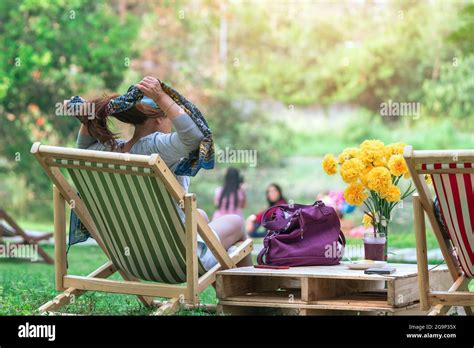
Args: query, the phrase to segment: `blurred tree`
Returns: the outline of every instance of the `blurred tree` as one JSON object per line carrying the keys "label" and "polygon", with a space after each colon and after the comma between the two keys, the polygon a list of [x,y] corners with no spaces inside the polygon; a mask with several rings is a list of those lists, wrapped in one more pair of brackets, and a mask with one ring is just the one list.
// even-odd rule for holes
{"label": "blurred tree", "polygon": [[445,118],[464,120],[470,119],[472,130],[472,119],[474,116],[474,76],[472,73],[474,70],[474,54],[464,58],[455,58],[454,62],[450,62],[444,63],[441,67],[438,80],[426,80],[423,86],[425,113],[431,116],[437,116]]}
{"label": "blurred tree", "polygon": [[335,6],[326,6],[316,3],[296,3],[289,7],[279,8],[262,3],[254,2],[250,5],[234,4],[232,8],[232,17],[229,21],[229,57],[233,57],[228,66],[230,83],[228,88],[237,95],[258,99],[267,98],[276,99],[289,104],[307,105],[316,104],[325,106],[338,102],[348,102],[362,106],[378,114],[381,103],[390,99],[403,102],[421,102],[423,95],[421,89],[424,80],[436,77],[441,63],[451,59],[456,49],[454,44],[445,40],[457,20],[458,3],[443,2],[439,3],[403,1],[395,1],[388,3],[375,4],[371,2],[339,4]]}
{"label": "blurred tree", "polygon": [[75,0],[55,0],[45,1],[27,0],[20,2],[13,0],[0,1],[0,39],[2,46],[0,53],[0,99],[1,105],[0,154],[6,158],[9,164],[5,170],[13,172],[17,175],[25,175],[31,188],[38,192],[49,189],[45,175],[38,175],[40,168],[28,154],[33,141],[53,142],[59,138],[70,137],[79,124],[71,117],[55,117],[55,104],[71,96],[95,90],[113,89],[118,86],[136,53],[131,47],[138,31],[138,19],[123,13],[123,6],[115,1]]}
{"label": "blurred tree", "polygon": [[423,86],[424,98],[427,115],[460,120],[463,120],[463,126],[469,129],[473,129],[472,119],[474,118],[474,76],[472,72],[474,71],[474,2],[471,2],[459,10],[459,22],[458,26],[448,37],[449,41],[453,43],[457,46],[458,50],[452,57],[450,61],[444,62],[440,67],[439,74],[430,80],[426,80]]}
{"label": "blurred tree", "polygon": [[474,1],[470,0],[468,4],[460,10],[459,15],[460,22],[458,27],[449,37],[453,42],[457,43],[464,54],[474,54]]}

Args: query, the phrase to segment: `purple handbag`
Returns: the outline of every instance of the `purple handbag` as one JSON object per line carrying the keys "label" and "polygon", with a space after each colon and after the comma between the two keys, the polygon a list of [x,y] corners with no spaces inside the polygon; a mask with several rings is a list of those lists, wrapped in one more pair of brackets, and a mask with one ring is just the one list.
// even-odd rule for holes
{"label": "purple handbag", "polygon": [[342,257],[346,240],[340,228],[340,220],[335,210],[331,207],[326,206],[322,201],[317,201],[312,205],[292,204],[276,205],[266,210],[262,218],[262,226],[267,229],[268,233],[263,242],[264,247],[260,252],[257,259],[258,264],[281,266],[304,266],[327,265],[338,265]]}

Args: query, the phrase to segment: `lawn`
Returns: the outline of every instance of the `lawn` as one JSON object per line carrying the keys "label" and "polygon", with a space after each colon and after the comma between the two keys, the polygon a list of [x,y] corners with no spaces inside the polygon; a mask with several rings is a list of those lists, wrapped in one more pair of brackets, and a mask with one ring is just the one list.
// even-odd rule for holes
{"label": "lawn", "polygon": [[[37,307],[54,298],[57,294],[54,283],[54,267],[43,263],[33,263],[17,260],[0,260],[0,315],[37,315]],[[60,312],[88,315],[149,315],[152,311],[146,308],[138,301],[136,296],[131,295],[109,294],[97,292],[89,292],[77,299],[76,302],[63,308]],[[69,269],[71,273],[85,275],[106,262],[106,257],[97,246],[73,246],[68,255]],[[200,295],[200,302],[206,304],[217,304],[215,289],[211,286]],[[198,310],[181,310],[176,314],[183,315],[208,315],[212,314],[200,309]],[[404,245],[406,237],[392,240],[394,244],[400,243]],[[52,255],[54,250],[52,246],[43,247]],[[116,274],[111,279],[120,279],[120,275]],[[471,291],[474,291],[474,283],[471,282]],[[358,243],[354,240],[350,240],[351,244]],[[438,260],[429,260],[434,264]]]}
{"label": "lawn", "polygon": [[[32,263],[20,260],[0,260],[0,315],[35,315],[39,306],[52,299],[58,294],[55,290],[54,277],[54,267],[43,263]],[[142,305],[134,295],[109,294],[96,292],[88,292],[82,296],[73,304],[64,307],[60,312],[93,315],[148,315],[152,311]],[[107,261],[106,257],[97,246],[77,246],[70,249],[68,256],[69,270],[72,273],[86,275]],[[215,289],[211,286],[200,295],[200,302],[208,304],[216,304]],[[178,315],[208,315],[204,310],[180,310]],[[53,246],[44,246],[46,250],[53,256]],[[117,273],[110,279],[121,279]]]}

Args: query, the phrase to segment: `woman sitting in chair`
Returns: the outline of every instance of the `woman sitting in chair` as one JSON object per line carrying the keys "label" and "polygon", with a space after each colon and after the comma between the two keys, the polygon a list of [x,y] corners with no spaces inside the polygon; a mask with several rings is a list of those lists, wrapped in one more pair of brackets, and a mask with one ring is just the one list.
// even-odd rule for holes
{"label": "woman sitting in chair", "polygon": [[[200,143],[204,136],[198,127],[190,117],[170,96],[163,91],[160,81],[153,77],[147,76],[135,86],[146,95],[140,102],[124,111],[116,112],[110,115],[125,123],[135,125],[134,133],[131,139],[127,141],[116,139],[116,135],[109,128],[107,124],[108,115],[106,109],[110,101],[119,95],[114,95],[101,97],[90,101],[95,107],[95,114],[91,117],[78,116],[82,123],[77,140],[78,148],[102,151],[110,151],[145,155],[158,154],[173,172],[181,158],[185,157],[192,151],[198,149]],[[210,226],[226,250],[234,244],[247,238],[244,228],[243,219],[237,215],[226,215],[209,223]],[[204,267],[209,270],[218,262],[202,240],[198,237],[198,254]],[[187,193],[190,181],[189,176],[175,176]],[[252,264],[250,254],[240,262],[238,266],[247,266]],[[207,214],[203,210],[198,209],[205,219],[209,222]],[[172,132],[173,125],[177,131]]]}

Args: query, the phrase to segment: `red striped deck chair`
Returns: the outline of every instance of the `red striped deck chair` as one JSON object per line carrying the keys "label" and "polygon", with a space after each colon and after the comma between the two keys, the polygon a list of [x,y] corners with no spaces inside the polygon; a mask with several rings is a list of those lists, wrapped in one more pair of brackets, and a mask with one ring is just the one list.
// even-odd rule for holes
{"label": "red striped deck chair", "polygon": [[[142,303],[149,307],[156,306],[160,308],[154,314],[172,314],[180,305],[189,308],[200,306],[198,295],[215,282],[217,271],[233,267],[252,251],[252,239],[238,243],[234,251],[228,254],[197,209],[195,195],[185,192],[169,169],[157,154],[148,156],[47,146],[34,142],[31,151],[53,182],[56,289],[64,292],[51,301],[40,307],[39,312],[52,312],[69,303],[87,291],[98,291],[137,295]],[[73,209],[78,217],[110,260],[87,276],[68,274],[66,259],[66,205]],[[206,272],[197,255],[197,233],[201,236],[218,261],[217,265]],[[117,272],[121,275],[124,281],[105,279]],[[185,223],[180,219],[178,206],[184,211]],[[158,302],[153,297],[164,297],[170,300]]]}
{"label": "red striped deck chair", "polygon": [[[420,295],[421,310],[427,310],[431,308],[430,315],[444,314],[453,306],[463,306],[467,314],[472,315],[472,308],[474,304],[474,292],[469,292],[469,283],[474,277],[474,150],[415,151],[410,145],[405,148],[404,156],[417,191],[413,199]],[[431,225],[453,280],[453,284],[448,291],[429,291],[429,282],[425,222],[425,212]],[[425,180],[425,176],[431,176],[434,190],[430,190]],[[436,197],[438,201],[436,208],[434,202]]]}

